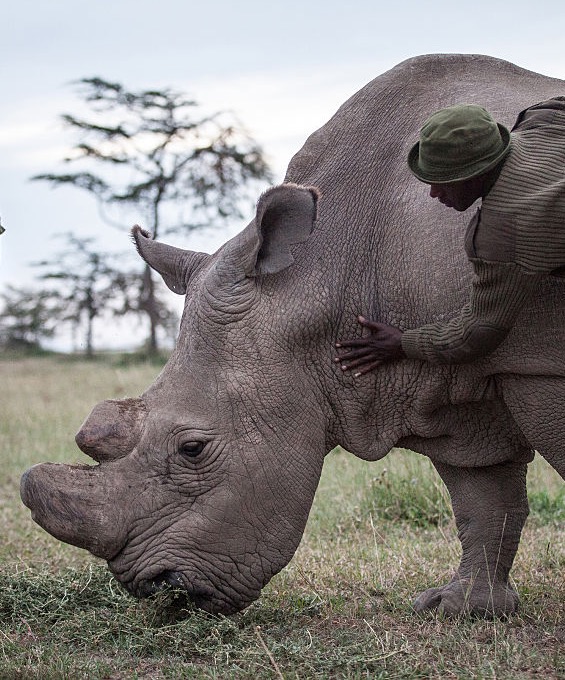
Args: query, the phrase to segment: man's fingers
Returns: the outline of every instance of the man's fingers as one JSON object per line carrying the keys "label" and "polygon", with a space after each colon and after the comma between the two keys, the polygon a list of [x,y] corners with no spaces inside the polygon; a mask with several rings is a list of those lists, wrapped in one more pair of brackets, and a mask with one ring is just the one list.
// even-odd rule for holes
{"label": "man's fingers", "polygon": [[341,361],[348,361],[352,359],[356,359],[362,357],[368,356],[372,354],[374,350],[368,347],[359,348],[349,352],[344,353],[336,357],[335,357],[334,361],[338,362]]}
{"label": "man's fingers", "polygon": [[[335,348],[348,347],[354,347],[363,345],[369,340],[371,336],[367,336],[360,338],[356,338],[335,342]],[[368,320],[364,317],[360,316],[358,318],[359,323],[368,329],[374,334],[381,333],[383,324]]]}
{"label": "man's fingers", "polygon": [[362,316],[358,316],[358,321],[362,326],[369,329],[374,332],[379,332],[382,328],[383,323],[372,321]]}
{"label": "man's fingers", "polygon": [[398,360],[405,357],[401,344],[402,332],[397,328],[378,322],[368,320],[360,314],[357,321],[370,333],[365,333],[364,337],[335,342],[335,346],[338,350],[338,356],[334,357],[335,363],[341,363],[342,371],[354,370],[354,376],[359,377],[377,368],[382,364],[388,361]]}
{"label": "man's fingers", "polygon": [[375,361],[356,372],[354,373],[354,377],[360,377],[373,370],[379,367],[383,362],[379,360],[380,361]]}
{"label": "man's fingers", "polygon": [[344,340],[339,341],[335,343],[335,346],[339,348],[342,347],[357,346],[355,345],[363,344],[366,342],[366,338],[361,338],[357,337],[359,338],[355,338]]}
{"label": "man's fingers", "polygon": [[334,346],[339,349],[344,348],[349,348],[362,347],[367,345],[368,338],[358,338],[337,342]]}
{"label": "man's fingers", "polygon": [[341,367],[343,371],[354,369],[360,366],[366,365],[369,362],[374,362],[375,360],[374,356],[368,355],[363,357],[359,357],[342,363]]}

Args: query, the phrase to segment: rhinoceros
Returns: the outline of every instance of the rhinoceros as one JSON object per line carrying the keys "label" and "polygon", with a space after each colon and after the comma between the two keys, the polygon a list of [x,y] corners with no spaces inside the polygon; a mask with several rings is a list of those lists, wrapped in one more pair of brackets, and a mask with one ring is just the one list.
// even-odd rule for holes
{"label": "rhinoceros", "polygon": [[359,379],[335,363],[336,341],[361,335],[358,314],[404,329],[454,316],[468,299],[472,271],[462,245],[467,218],[438,204],[409,173],[405,159],[423,121],[437,109],[461,102],[483,105],[500,122],[510,126],[522,108],[565,92],[565,82],[525,70],[503,60],[480,55],[426,55],[404,61],[356,92],[321,129],[313,133],[291,160],[284,182],[259,196],[254,219],[214,254],[193,252],[152,240],[141,227],[132,229],[138,252],[176,294],[187,296],[177,344],[161,374],[139,398],[105,401],[95,406],[75,438],[78,445],[97,465],[36,464],[22,476],[21,496],[36,522],[56,537],[105,559],[116,579],[132,594],[142,598],[170,584],[184,590],[194,605],[209,612],[230,614],[248,606],[272,577],[289,563],[301,539],[326,454],[338,445],[364,460],[380,460],[394,447],[406,447],[429,457],[449,490],[462,548],[462,558],[450,581],[421,593],[413,603],[416,611],[438,608],[449,613],[509,614],[517,608],[518,596],[507,580],[528,512],[525,471],[536,450],[565,476],[565,280],[550,276],[501,346],[487,358],[463,365],[438,365],[412,360],[388,363]]}

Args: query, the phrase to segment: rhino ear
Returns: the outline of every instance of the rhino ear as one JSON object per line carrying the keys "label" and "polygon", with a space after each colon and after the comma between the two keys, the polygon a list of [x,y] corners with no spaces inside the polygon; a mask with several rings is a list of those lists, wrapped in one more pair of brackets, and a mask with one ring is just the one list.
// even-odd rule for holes
{"label": "rhino ear", "polygon": [[259,199],[254,223],[257,239],[256,255],[246,268],[246,276],[276,273],[290,266],[293,261],[291,246],[306,241],[313,230],[317,214],[317,203],[320,195],[318,188],[301,186],[288,183],[267,190]]}
{"label": "rhino ear", "polygon": [[182,295],[186,293],[188,283],[191,277],[210,256],[204,253],[184,250],[152,240],[148,232],[136,225],[132,229],[131,233],[138,252],[142,258],[147,264],[161,275],[169,289],[178,294]]}

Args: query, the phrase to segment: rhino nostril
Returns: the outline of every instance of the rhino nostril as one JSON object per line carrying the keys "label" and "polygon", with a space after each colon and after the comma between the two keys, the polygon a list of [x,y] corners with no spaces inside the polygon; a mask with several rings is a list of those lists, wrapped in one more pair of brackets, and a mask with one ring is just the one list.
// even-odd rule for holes
{"label": "rhino nostril", "polygon": [[190,602],[200,609],[208,609],[208,603],[214,594],[211,588],[192,583],[188,583],[182,573],[174,570],[165,570],[149,581],[142,582],[136,589],[136,596],[141,597],[147,597],[162,591],[167,588],[178,590],[182,590],[181,599],[184,607]]}

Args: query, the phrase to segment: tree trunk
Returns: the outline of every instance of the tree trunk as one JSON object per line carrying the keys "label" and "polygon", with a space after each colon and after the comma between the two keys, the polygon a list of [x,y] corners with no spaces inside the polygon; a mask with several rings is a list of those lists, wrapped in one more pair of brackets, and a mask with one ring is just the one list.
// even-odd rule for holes
{"label": "tree trunk", "polygon": [[87,291],[86,308],[87,323],[86,336],[86,346],[85,351],[87,358],[93,358],[93,323],[96,313],[94,306],[94,301],[91,288]]}
{"label": "tree trunk", "polygon": [[89,313],[87,322],[86,341],[86,346],[85,353],[88,358],[93,358],[93,319]]}
{"label": "tree trunk", "polygon": [[148,315],[149,323],[149,333],[147,351],[150,356],[155,356],[158,352],[157,330],[159,322],[158,306],[155,297],[155,283],[153,277],[153,272],[147,264],[144,271],[142,295],[142,306]]}

